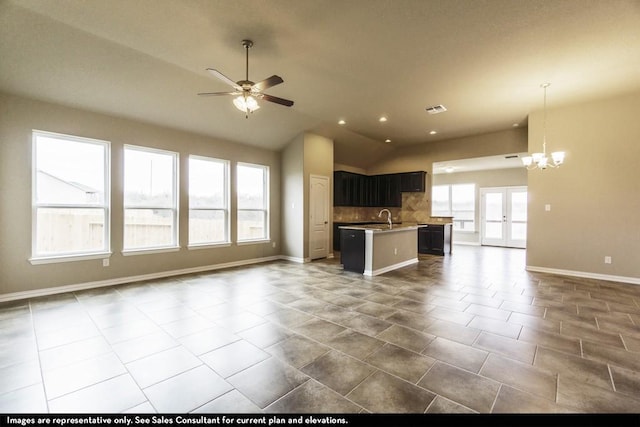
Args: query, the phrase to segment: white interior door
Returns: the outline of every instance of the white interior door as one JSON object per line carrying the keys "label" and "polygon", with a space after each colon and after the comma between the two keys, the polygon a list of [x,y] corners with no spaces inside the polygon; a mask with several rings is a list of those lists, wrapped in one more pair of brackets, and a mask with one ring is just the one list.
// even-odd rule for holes
{"label": "white interior door", "polygon": [[330,196],[329,177],[310,175],[310,182],[309,205],[310,218],[309,235],[309,259],[326,258],[329,254],[329,200]]}
{"label": "white interior door", "polygon": [[484,188],[480,189],[481,197],[481,245],[526,248],[527,208],[527,187],[497,187],[495,188]]}

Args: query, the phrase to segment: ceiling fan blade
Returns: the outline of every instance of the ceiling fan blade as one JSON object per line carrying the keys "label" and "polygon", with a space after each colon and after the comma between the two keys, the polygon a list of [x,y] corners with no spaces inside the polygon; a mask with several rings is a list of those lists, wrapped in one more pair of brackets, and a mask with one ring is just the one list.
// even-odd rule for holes
{"label": "ceiling fan blade", "polygon": [[255,83],[252,87],[252,91],[262,91],[269,88],[279,84],[283,83],[283,79],[280,76],[274,75],[257,83]]}
{"label": "ceiling fan blade", "polygon": [[260,94],[260,98],[264,99],[264,100],[276,103],[284,106],[291,107],[294,103],[293,101],[273,96],[266,94]]}
{"label": "ceiling fan blade", "polygon": [[219,79],[231,86],[235,89],[241,92],[242,88],[241,86],[240,86],[235,82],[220,72],[216,70],[211,68],[207,68],[207,71]]}
{"label": "ceiling fan blade", "polygon": [[232,95],[239,95],[242,93],[240,92],[212,92],[210,93],[198,93],[198,95],[203,96],[213,96]]}

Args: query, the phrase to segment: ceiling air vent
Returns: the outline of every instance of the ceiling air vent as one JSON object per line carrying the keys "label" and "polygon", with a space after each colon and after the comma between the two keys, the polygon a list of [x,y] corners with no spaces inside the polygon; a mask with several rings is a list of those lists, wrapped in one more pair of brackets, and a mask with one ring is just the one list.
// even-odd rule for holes
{"label": "ceiling air vent", "polygon": [[428,114],[438,114],[447,111],[446,107],[440,104],[435,106],[427,107],[426,110]]}

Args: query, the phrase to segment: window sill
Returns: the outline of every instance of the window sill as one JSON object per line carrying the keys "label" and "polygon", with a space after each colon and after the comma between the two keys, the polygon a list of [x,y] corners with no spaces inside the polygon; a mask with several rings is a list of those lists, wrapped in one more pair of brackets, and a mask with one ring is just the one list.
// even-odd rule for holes
{"label": "window sill", "polygon": [[96,253],[68,255],[54,256],[50,256],[34,257],[29,259],[29,262],[33,265],[51,264],[56,263],[79,261],[102,259],[109,258],[112,254],[112,252],[96,252]]}
{"label": "window sill", "polygon": [[163,253],[173,252],[177,252],[181,249],[178,245],[174,247],[169,247],[147,248],[139,249],[125,250],[121,251],[123,256],[128,256],[143,255]]}
{"label": "window sill", "polygon": [[231,246],[231,242],[222,242],[218,243],[214,243],[196,244],[187,246],[188,250],[193,250],[208,249],[224,247],[229,247]]}
{"label": "window sill", "polygon": [[267,238],[265,239],[245,240],[237,242],[237,246],[249,245],[254,244],[263,244],[271,242],[269,241],[271,240]]}

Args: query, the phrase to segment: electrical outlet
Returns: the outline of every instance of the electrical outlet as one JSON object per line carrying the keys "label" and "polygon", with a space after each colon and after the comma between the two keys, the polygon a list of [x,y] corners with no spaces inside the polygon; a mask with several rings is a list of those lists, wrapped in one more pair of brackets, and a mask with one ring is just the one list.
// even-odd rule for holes
{"label": "electrical outlet", "polygon": [[107,267],[111,264],[110,263],[108,258],[104,258],[102,261],[102,262],[103,267]]}
{"label": "electrical outlet", "polygon": [[550,204],[546,204],[545,207],[545,211],[551,211],[551,206]]}
{"label": "electrical outlet", "polygon": [[272,247],[275,248],[276,248],[276,242],[274,242],[276,241],[272,242]]}
{"label": "electrical outlet", "polygon": [[394,248],[394,255],[397,255],[398,251],[397,248]]}
{"label": "electrical outlet", "polygon": [[605,256],[604,259],[604,263],[607,264],[611,264],[612,262],[612,257],[610,256]]}

